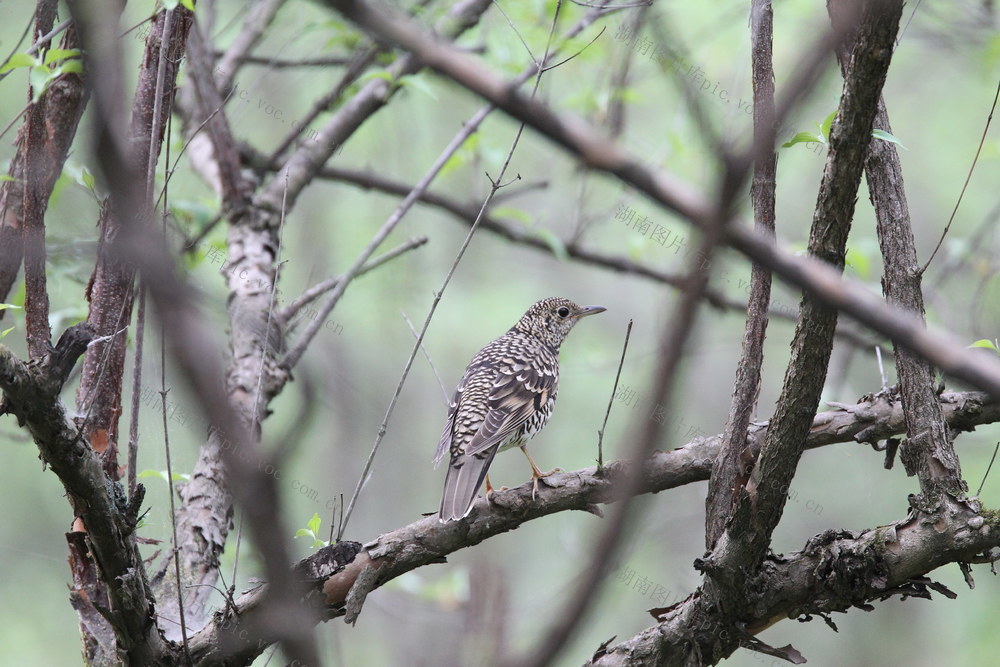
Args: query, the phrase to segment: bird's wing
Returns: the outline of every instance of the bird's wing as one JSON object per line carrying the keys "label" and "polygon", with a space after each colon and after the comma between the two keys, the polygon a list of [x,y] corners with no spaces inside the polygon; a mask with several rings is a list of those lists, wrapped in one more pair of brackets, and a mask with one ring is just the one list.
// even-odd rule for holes
{"label": "bird's wing", "polygon": [[434,459],[434,466],[436,470],[445,454],[449,452],[453,438],[454,432],[455,416],[458,405],[461,400],[465,378],[462,379],[450,403],[447,418],[442,432]]}
{"label": "bird's wing", "polygon": [[557,382],[553,369],[515,363],[501,367],[490,392],[487,413],[476,433],[464,448],[464,455],[469,456],[485,451],[494,446],[501,444],[511,436],[533,415],[547,404],[555,392]]}

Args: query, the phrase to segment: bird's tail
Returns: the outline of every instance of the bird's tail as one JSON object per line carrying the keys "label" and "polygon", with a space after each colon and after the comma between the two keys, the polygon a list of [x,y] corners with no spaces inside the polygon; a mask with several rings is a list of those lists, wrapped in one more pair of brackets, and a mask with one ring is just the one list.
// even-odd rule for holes
{"label": "bird's tail", "polygon": [[459,462],[449,464],[439,515],[439,519],[442,523],[463,518],[469,514],[479,489],[482,485],[492,460],[499,448],[499,444],[487,450],[471,456],[463,456]]}

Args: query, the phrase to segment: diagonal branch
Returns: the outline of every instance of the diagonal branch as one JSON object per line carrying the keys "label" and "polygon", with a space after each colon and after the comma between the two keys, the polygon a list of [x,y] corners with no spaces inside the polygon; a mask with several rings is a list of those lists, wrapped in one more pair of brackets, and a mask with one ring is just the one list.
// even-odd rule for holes
{"label": "diagonal branch", "polygon": [[[732,401],[725,428],[722,452],[714,467],[706,500],[706,548],[711,549],[721,534],[738,496],[738,489],[746,484],[752,462],[746,447],[745,435],[759,395],[772,277],[765,267],[755,262],[752,266],[746,324],[742,344],[741,358],[738,363]],[[754,0],[751,5],[751,53],[754,101],[753,105],[754,139],[756,151],[751,191],[755,229],[762,235],[773,236],[775,228],[775,199],[777,154],[774,149],[775,140],[774,105],[774,75],[772,61],[773,14],[770,0]]]}
{"label": "diagonal branch", "polygon": [[[934,375],[931,365],[908,348],[896,345],[894,350],[900,391],[908,421],[907,436],[901,451],[901,459],[909,475],[918,474],[924,503],[933,506],[941,492],[960,499],[967,490],[956,455],[937,400]],[[892,143],[874,139],[869,146],[865,168],[870,196],[876,215],[877,229],[884,265],[883,290],[888,302],[912,313],[920,328],[925,328],[923,296],[921,286],[923,273],[918,263],[898,152]],[[884,100],[880,95],[873,127],[892,133]],[[835,24],[843,20],[843,1],[827,3],[831,19]],[[836,53],[846,76],[849,53],[843,42]]]}
{"label": "diagonal branch", "polygon": [[[791,358],[770,430],[746,486],[739,490],[732,516],[713,553],[700,564],[709,577],[705,582],[706,609],[719,605],[737,618],[743,611],[746,581],[764,561],[773,531],[780,520],[790,486],[825,382],[838,312],[807,292],[803,296],[792,345]],[[842,271],[850,227],[875,113],[888,68],[903,3],[875,1],[867,3],[862,14],[840,107],[830,132],[830,148],[821,184],[808,245],[809,254]]]}

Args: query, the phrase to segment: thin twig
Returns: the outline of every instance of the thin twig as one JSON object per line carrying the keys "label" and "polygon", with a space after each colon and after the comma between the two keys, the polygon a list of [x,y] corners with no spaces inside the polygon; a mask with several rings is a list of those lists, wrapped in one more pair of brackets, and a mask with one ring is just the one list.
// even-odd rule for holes
{"label": "thin twig", "polygon": [[[179,619],[184,653],[188,665],[193,664],[190,653],[184,605],[183,587],[180,570],[174,483],[166,406],[167,387],[166,382],[166,321],[160,320],[160,369],[161,383],[160,394],[172,537],[173,560]],[[167,50],[171,37],[175,10],[166,10],[161,42],[156,82],[152,128],[159,127],[163,112],[162,105],[166,75]],[[157,160],[157,134],[154,130],[151,134],[146,174],[145,201],[151,200],[155,179],[155,168]],[[164,160],[165,172],[169,164],[169,150],[172,133],[172,109],[168,107]],[[161,216],[164,249],[166,253],[166,232],[168,213],[167,183],[163,183],[163,206]],[[140,279],[140,313],[145,314],[145,279]],[[139,353],[141,342],[140,338],[135,365],[141,367],[141,357]],[[136,410],[133,416],[136,426],[136,439],[138,435],[138,419]],[[137,452],[137,446],[133,448],[130,441],[129,457]],[[134,479],[134,468],[129,468],[130,480]],[[137,406],[137,397],[133,394],[133,406]],[[172,107],[173,94],[168,105]],[[137,372],[137,378],[142,376]]]}
{"label": "thin twig", "polygon": [[[344,278],[344,274],[326,279],[309,288],[289,304],[279,311],[283,319],[287,322],[304,307],[326,292],[335,287]],[[360,276],[411,250],[419,247],[426,243],[428,239],[423,235],[409,240],[393,249],[374,259],[367,262],[360,268],[356,277]]]}
{"label": "thin twig", "polygon": [[520,32],[514,24],[499,2],[493,0],[493,4],[501,14],[507,22],[511,29],[518,38],[536,67],[540,68],[542,65],[534,55],[529,46]]}
{"label": "thin twig", "polygon": [[629,318],[622,351],[613,387],[602,426],[598,433],[599,438],[598,445],[597,474],[600,475],[603,470],[603,451],[602,446],[604,433],[609,417],[619,381],[633,324],[633,320]]}
{"label": "thin twig", "polygon": [[[421,341],[419,345],[420,349],[423,353],[437,380],[442,391],[446,406],[450,402],[448,392],[436,367],[431,358],[429,353]],[[418,333],[405,312],[401,310],[401,314],[404,320],[413,334],[414,338],[418,338]]]}
{"label": "thin twig", "polygon": [[[346,57],[309,58],[298,60],[285,60],[278,58],[248,55],[244,56],[240,59],[242,65],[248,65],[265,66],[271,69],[275,69],[305,67],[318,67],[341,66],[350,64],[353,59]],[[223,51],[217,50],[213,52],[213,56],[217,59],[223,55]]]}
{"label": "thin twig", "polygon": [[920,270],[919,275],[923,274],[931,263],[942,244],[952,224],[960,204],[963,198],[981,153],[997,103],[1000,98],[1000,81],[998,81],[998,86],[991,109],[985,124],[981,139],[977,148],[975,156],[970,167],[956,203],[948,222],[940,238],[926,263]]}
{"label": "thin twig", "polygon": [[135,497],[137,485],[137,461],[139,422],[139,405],[141,389],[144,339],[145,309],[145,288],[141,278],[138,287],[138,301],[136,321],[135,354],[133,366],[133,376],[128,449],[128,493],[130,499]]}
{"label": "thin twig", "polygon": [[880,373],[882,391],[886,391],[888,388],[887,379],[883,363],[881,351],[881,347],[876,344],[875,350],[878,368]]}
{"label": "thin twig", "polygon": [[994,462],[997,456],[998,451],[1000,451],[1000,441],[998,441],[986,471],[985,472],[981,483],[975,495],[978,497],[980,495],[986,480]]}

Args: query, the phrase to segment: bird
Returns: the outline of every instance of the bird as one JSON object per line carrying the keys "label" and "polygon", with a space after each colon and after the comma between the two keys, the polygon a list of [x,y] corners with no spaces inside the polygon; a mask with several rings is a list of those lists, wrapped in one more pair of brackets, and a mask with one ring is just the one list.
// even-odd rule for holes
{"label": "bird", "polygon": [[556,399],[559,379],[558,354],[561,345],[579,319],[607,310],[601,306],[579,306],[565,298],[545,298],[532,305],[507,332],[484,347],[471,360],[454,393],[434,460],[435,469],[447,453],[449,460],[438,520],[443,523],[464,518],[470,513],[480,487],[485,479],[487,499],[493,490],[486,473],[497,451],[520,447],[532,467],[533,499],[537,490],[538,480],[558,470],[542,473],[526,449],[525,444],[545,426],[551,416]]}

